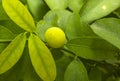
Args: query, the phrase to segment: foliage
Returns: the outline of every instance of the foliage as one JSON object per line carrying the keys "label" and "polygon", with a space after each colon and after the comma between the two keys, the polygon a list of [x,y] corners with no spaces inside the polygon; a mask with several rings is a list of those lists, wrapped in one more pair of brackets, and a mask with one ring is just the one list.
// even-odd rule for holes
{"label": "foliage", "polygon": [[[120,42],[120,4],[120,0],[0,0],[0,81],[120,81]],[[56,27],[56,26],[61,28],[65,32],[67,40],[65,45],[61,48],[57,48],[57,49],[49,47],[45,40],[44,35],[46,30],[51,27]]]}

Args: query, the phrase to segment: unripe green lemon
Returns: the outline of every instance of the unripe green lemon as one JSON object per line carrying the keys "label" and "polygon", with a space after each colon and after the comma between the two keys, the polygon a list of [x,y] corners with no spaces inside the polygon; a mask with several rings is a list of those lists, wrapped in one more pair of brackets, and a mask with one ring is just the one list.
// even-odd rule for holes
{"label": "unripe green lemon", "polygon": [[65,43],[66,42],[66,38],[65,33],[62,31],[63,30],[57,27],[50,27],[52,28],[48,28],[45,33],[45,39],[49,46],[53,47],[54,48],[58,48],[62,47]]}

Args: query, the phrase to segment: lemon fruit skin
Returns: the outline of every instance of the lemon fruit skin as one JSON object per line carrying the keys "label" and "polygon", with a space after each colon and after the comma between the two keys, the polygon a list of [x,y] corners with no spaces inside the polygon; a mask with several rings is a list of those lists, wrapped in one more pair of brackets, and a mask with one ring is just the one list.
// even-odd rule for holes
{"label": "lemon fruit skin", "polygon": [[64,45],[66,42],[66,38],[65,34],[62,29],[61,29],[57,27],[51,27],[47,29],[45,33],[45,39],[49,46],[53,48],[61,48],[63,45],[64,47]]}

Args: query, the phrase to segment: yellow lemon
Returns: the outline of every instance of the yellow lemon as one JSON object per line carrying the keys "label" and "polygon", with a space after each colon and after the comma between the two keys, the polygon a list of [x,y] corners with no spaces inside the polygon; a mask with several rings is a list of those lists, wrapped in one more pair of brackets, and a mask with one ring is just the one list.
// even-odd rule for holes
{"label": "yellow lemon", "polygon": [[48,28],[45,33],[45,39],[49,46],[53,47],[54,48],[58,48],[62,47],[65,43],[66,42],[66,38],[65,34],[62,29],[61,29],[57,27],[50,27],[52,28]]}

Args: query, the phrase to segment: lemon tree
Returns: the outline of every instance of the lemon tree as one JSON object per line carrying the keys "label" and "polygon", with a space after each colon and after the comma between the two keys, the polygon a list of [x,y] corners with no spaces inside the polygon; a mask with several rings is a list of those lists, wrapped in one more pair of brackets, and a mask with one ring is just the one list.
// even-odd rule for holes
{"label": "lemon tree", "polygon": [[33,0],[0,0],[0,81],[120,81],[120,0]]}
{"label": "lemon tree", "polygon": [[48,28],[45,33],[45,39],[49,46],[53,47],[54,48],[58,48],[62,47],[65,43],[66,42],[66,38],[65,34],[62,29],[61,29],[57,27],[50,27],[52,28]]}

